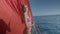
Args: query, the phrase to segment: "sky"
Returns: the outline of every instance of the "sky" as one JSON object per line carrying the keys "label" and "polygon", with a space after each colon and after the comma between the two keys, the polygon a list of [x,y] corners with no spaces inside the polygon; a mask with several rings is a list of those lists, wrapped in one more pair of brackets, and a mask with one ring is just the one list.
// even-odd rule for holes
{"label": "sky", "polygon": [[48,15],[60,15],[60,0],[29,0],[31,9],[32,11],[33,16],[37,16]]}

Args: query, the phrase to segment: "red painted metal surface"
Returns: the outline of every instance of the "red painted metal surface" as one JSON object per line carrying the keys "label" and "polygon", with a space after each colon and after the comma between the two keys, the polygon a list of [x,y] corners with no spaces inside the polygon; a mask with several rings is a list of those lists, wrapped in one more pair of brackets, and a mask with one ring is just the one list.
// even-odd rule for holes
{"label": "red painted metal surface", "polygon": [[[25,3],[28,5],[29,11],[31,13],[31,17],[32,17],[32,13],[31,13],[30,5],[28,0],[0,0],[0,22],[2,22],[2,26],[4,26],[3,29],[0,29],[0,34],[1,34],[1,30],[5,29],[6,28],[6,30],[3,32],[2,33],[7,32],[5,34],[23,34],[24,30],[26,26],[25,26],[25,23],[22,22],[22,19],[20,19],[25,17],[21,17],[22,14],[21,13],[22,12],[22,6]],[[1,24],[0,24],[0,28],[1,28]],[[3,22],[5,25],[3,25]],[[5,26],[6,25],[6,26]]]}

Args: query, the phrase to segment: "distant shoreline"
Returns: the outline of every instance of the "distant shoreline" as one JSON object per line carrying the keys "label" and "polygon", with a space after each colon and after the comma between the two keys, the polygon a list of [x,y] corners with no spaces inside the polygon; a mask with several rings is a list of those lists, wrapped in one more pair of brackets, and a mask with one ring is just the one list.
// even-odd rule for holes
{"label": "distant shoreline", "polygon": [[[39,15],[42,16],[60,16],[60,14],[58,15]],[[35,17],[37,16],[32,16]]]}

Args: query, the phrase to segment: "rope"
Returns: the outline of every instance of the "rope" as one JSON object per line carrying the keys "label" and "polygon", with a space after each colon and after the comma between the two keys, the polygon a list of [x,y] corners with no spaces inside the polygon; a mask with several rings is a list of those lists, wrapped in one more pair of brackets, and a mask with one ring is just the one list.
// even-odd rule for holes
{"label": "rope", "polygon": [[[34,24],[34,26],[32,30],[34,29],[36,33],[37,34],[38,34],[38,30],[40,33],[41,34],[40,30],[38,26],[39,25]],[[37,26],[37,30],[36,28]]]}

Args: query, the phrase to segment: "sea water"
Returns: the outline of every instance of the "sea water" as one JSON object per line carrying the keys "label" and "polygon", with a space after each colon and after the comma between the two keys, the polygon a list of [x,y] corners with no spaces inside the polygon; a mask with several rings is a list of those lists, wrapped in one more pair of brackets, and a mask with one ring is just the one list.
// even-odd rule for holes
{"label": "sea water", "polygon": [[46,16],[34,16],[35,24],[35,31],[34,29],[33,34],[36,34],[36,32],[39,34],[60,34],[60,15],[48,15]]}

